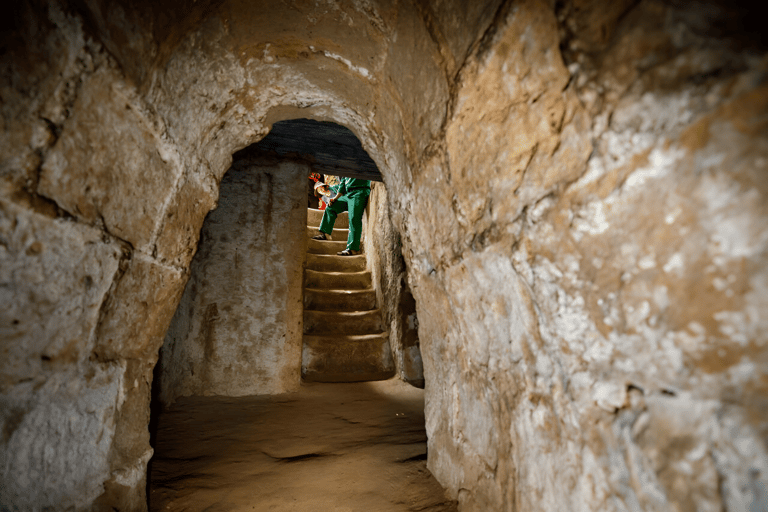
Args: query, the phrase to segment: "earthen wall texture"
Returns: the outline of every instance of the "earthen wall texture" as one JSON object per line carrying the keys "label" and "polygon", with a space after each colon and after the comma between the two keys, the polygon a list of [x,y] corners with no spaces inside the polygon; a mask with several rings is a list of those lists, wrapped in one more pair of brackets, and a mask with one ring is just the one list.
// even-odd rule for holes
{"label": "earthen wall texture", "polygon": [[407,265],[417,305],[426,381],[430,468],[458,496],[463,510],[764,510],[768,475],[766,392],[766,306],[768,298],[768,201],[768,89],[765,82],[766,54],[716,33],[715,24],[731,11],[712,4],[676,8],[658,1],[587,8],[575,3],[558,12],[542,1],[512,2],[460,74],[440,149],[420,164],[409,193],[404,195]]}
{"label": "earthen wall texture", "polygon": [[366,260],[371,274],[377,297],[377,306],[381,309],[384,323],[387,327],[397,374],[401,379],[418,387],[424,387],[423,368],[418,340],[418,323],[414,301],[407,284],[407,277],[400,236],[392,224],[390,212],[390,202],[384,183],[372,183],[372,189],[365,215],[364,231]]}
{"label": "earthen wall texture", "polygon": [[152,369],[187,280],[203,220],[219,196],[218,186],[235,152],[262,138],[274,120],[302,117],[339,122],[353,130],[382,171],[416,306],[425,380],[430,469],[465,510],[760,510],[766,501],[768,246],[768,104],[766,51],[745,2],[575,1],[316,3],[198,1],[192,9],[165,2],[52,2],[18,4],[4,19],[0,114],[0,351],[0,507],[13,510],[51,508],[143,510],[146,464],[152,453],[147,430]]}
{"label": "earthen wall texture", "polygon": [[[185,280],[183,265],[169,263],[184,260],[184,255],[156,254],[155,242],[163,211],[183,173],[179,157],[145,102],[125,80],[117,64],[84,29],[82,19],[61,3],[41,5],[18,4],[2,17],[13,29],[3,31],[2,82],[2,136],[0,140],[0,348],[0,419],[3,433],[0,443],[0,508],[4,510],[85,509],[112,506],[125,511],[146,508],[145,487],[146,465],[152,454],[147,430],[152,372],[159,347]],[[208,199],[202,194],[195,199],[204,210]]]}
{"label": "earthen wall texture", "polygon": [[164,405],[170,405],[178,396],[205,395],[236,396],[285,393],[297,390],[300,383],[303,305],[302,299],[303,265],[306,249],[306,176],[310,170],[306,165],[287,163],[266,167],[244,159],[235,161],[222,180],[217,208],[209,213],[203,225],[198,249],[190,265],[190,277],[161,349],[159,396]]}

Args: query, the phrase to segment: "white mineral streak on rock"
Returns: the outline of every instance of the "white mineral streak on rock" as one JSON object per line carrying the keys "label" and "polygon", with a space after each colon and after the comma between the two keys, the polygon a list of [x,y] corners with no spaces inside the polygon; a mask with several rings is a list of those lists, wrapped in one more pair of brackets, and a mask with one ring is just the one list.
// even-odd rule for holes
{"label": "white mineral streak on rock", "polygon": [[348,59],[340,55],[324,50],[323,53],[326,57],[336,60],[344,64],[351,70],[359,74],[365,78],[370,79],[372,75],[371,74],[368,69],[360,66],[356,66]]}
{"label": "white mineral streak on rock", "polygon": [[270,56],[270,48],[271,44],[270,43],[266,43],[263,50],[262,57],[265,63],[272,63],[276,60],[275,59],[271,54]]}
{"label": "white mineral streak on rock", "polygon": [[[577,232],[590,235],[598,235],[605,232],[610,226],[606,216],[606,210],[611,207],[602,202],[591,202],[584,209],[579,212],[574,220],[574,226]],[[581,239],[580,235],[577,240]]]}
{"label": "white mineral streak on rock", "polygon": [[718,175],[712,176],[708,175],[703,177],[697,191],[709,213],[703,217],[703,223],[711,233],[713,250],[729,258],[749,258],[768,250],[768,226],[750,213],[753,209],[760,208],[763,197],[754,187],[746,190],[737,182]]}
{"label": "white mineral streak on rock", "polygon": [[638,262],[637,265],[642,270],[647,270],[656,267],[655,257],[651,254],[643,256]]}
{"label": "white mineral streak on rock", "polygon": [[598,382],[593,385],[592,390],[592,398],[600,408],[609,412],[614,412],[618,409],[624,407],[627,401],[627,390],[626,385],[622,385],[614,382]]}
{"label": "white mineral streak on rock", "polygon": [[678,274],[681,273],[684,267],[684,261],[682,253],[674,253],[668,260],[663,267],[663,270],[668,273],[675,271],[677,271]]}
{"label": "white mineral streak on rock", "polygon": [[682,211],[682,209],[680,206],[676,206],[673,210],[665,216],[665,223],[668,224],[673,224]]}

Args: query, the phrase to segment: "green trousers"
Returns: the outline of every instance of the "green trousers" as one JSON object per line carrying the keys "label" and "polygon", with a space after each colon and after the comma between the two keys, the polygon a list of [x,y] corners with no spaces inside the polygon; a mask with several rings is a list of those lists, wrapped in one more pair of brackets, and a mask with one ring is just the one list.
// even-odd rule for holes
{"label": "green trousers", "polygon": [[328,235],[332,234],[332,231],[338,214],[349,210],[349,231],[346,249],[350,250],[359,251],[362,231],[362,216],[368,201],[370,189],[355,189],[346,193],[325,209],[319,229],[319,231]]}

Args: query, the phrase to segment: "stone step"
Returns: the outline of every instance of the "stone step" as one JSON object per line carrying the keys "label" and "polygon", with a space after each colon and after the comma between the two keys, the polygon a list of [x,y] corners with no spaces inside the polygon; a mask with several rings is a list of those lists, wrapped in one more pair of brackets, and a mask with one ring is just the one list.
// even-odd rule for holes
{"label": "stone step", "polygon": [[366,311],[376,309],[376,296],[375,292],[372,288],[360,290],[344,290],[304,288],[304,310],[327,311]]}
{"label": "stone step", "polygon": [[306,268],[311,270],[335,272],[358,272],[366,269],[366,257],[363,255],[347,256],[329,255],[307,254]]}
{"label": "stone step", "polygon": [[[330,254],[334,255],[339,252],[344,250],[346,247],[346,239],[339,241],[323,241],[313,240],[310,238],[309,242],[308,240],[307,254]],[[361,242],[361,250],[363,246]]]}
{"label": "stone step", "polygon": [[[348,229],[340,229],[334,228],[331,233],[332,241],[341,241],[345,242],[345,248],[348,235]],[[307,238],[311,239],[313,236],[317,235],[319,231],[317,227],[307,226]]]}
{"label": "stone step", "polygon": [[[312,208],[308,208],[307,224],[316,228],[320,225],[324,212],[324,211]],[[336,221],[334,227],[339,228],[347,229],[349,225],[348,220],[348,212],[343,212],[337,216]]]}
{"label": "stone step", "polygon": [[383,325],[380,309],[365,311],[355,311],[349,312],[304,310],[304,334],[336,334],[353,335],[382,333]]}
{"label": "stone step", "polygon": [[391,379],[395,372],[387,333],[377,333],[379,334],[340,336],[304,335],[302,358],[302,376],[305,381],[324,382],[354,382]]}
{"label": "stone step", "polygon": [[309,240],[307,246],[304,298],[304,339],[302,355],[302,377],[305,381],[326,382],[355,382],[387,379],[393,377],[395,372],[387,333],[383,333],[383,323],[380,310],[376,308],[376,294],[372,287],[371,274],[366,268],[366,257],[362,255],[345,257],[335,255],[345,249],[348,232],[348,213],[338,215],[330,241],[310,240],[318,231],[323,212],[319,210],[308,209],[307,231]]}
{"label": "stone step", "polygon": [[333,272],[317,271],[305,269],[305,288],[328,289],[336,289],[355,290],[371,288],[372,284],[371,275],[370,271],[352,272]]}

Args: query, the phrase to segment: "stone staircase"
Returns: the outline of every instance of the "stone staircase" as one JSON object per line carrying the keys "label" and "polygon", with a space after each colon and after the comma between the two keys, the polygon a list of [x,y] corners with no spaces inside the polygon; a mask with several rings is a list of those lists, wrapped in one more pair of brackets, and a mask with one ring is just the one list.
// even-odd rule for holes
{"label": "stone staircase", "polygon": [[348,231],[348,215],[344,213],[338,216],[331,241],[317,241],[310,238],[317,234],[323,211],[309,208],[307,230],[308,244],[304,289],[304,328],[302,362],[302,376],[305,381],[326,382],[351,382],[389,379],[395,373],[387,334],[383,327],[380,311],[376,306],[376,298],[372,283],[370,271],[366,270],[366,254],[351,256],[337,256],[336,253],[345,249]]}

